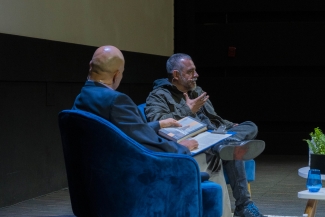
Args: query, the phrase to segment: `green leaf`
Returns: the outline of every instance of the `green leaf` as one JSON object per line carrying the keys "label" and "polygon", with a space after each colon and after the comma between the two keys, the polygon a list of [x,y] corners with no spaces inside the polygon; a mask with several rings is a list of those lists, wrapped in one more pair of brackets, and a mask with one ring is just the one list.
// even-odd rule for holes
{"label": "green leaf", "polygon": [[309,134],[312,140],[306,139],[303,140],[306,141],[309,147],[313,152],[313,153],[318,154],[324,154],[325,156],[325,136],[322,131],[319,127],[315,127],[317,128],[314,128],[314,132],[312,132]]}

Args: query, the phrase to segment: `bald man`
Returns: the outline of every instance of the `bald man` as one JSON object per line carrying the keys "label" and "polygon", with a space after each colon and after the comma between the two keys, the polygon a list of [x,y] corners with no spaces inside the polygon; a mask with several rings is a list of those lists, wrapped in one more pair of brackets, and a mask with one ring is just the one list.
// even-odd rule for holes
{"label": "bald man", "polygon": [[163,127],[180,126],[174,119],[170,118],[162,121],[156,121],[147,123],[140,114],[137,105],[126,95],[117,91],[116,91],[123,77],[124,65],[125,61],[122,53],[118,48],[108,45],[97,48],[90,62],[90,67],[88,77],[86,82],[80,93],[77,97],[75,101],[72,109],[87,111],[97,115],[111,122],[130,137],[144,146],[153,151],[174,153],[189,154],[190,156],[190,150],[197,148],[198,144],[195,140],[185,140],[180,144],[163,139],[157,135],[158,130]]}

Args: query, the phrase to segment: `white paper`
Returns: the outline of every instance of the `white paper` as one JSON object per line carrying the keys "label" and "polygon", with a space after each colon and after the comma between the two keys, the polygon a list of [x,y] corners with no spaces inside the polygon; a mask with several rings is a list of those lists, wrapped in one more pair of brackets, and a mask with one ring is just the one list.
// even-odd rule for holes
{"label": "white paper", "polygon": [[209,132],[203,132],[194,137],[190,138],[196,140],[199,144],[198,148],[190,152],[193,154],[195,154],[215,144],[228,137],[232,135],[233,134],[217,134]]}

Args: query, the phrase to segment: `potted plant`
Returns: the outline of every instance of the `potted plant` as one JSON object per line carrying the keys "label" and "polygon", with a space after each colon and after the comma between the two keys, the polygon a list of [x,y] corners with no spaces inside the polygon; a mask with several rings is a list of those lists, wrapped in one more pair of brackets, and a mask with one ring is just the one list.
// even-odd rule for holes
{"label": "potted plant", "polygon": [[305,140],[308,144],[310,152],[310,168],[313,169],[319,169],[323,175],[324,173],[325,175],[325,136],[322,131],[319,127],[317,127],[313,130],[315,131],[309,134],[311,138],[310,140],[308,139]]}

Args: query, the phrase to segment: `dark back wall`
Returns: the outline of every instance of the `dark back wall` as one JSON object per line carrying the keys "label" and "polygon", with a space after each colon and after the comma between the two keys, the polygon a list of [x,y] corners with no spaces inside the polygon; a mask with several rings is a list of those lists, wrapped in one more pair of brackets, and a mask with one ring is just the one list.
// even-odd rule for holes
{"label": "dark back wall", "polygon": [[234,0],[230,1],[196,0],[177,0],[175,4],[175,51],[191,54],[200,76],[198,82],[208,93],[217,111],[222,117],[235,122],[250,120],[258,124],[260,132],[258,138],[266,141],[266,148],[263,154],[307,154],[308,150],[307,145],[303,140],[309,137],[309,133],[317,126],[325,131],[325,123],[323,93],[323,83],[325,75],[325,27],[325,4],[320,1],[293,1],[289,0],[279,1],[249,1]]}
{"label": "dark back wall", "polygon": [[[67,183],[60,137],[57,121],[58,113],[64,109],[70,109],[87,76],[89,63],[96,47],[72,44],[32,38],[4,34],[0,34],[0,61],[1,65],[0,82],[0,112],[0,138],[1,142],[0,149],[0,207],[9,205],[67,187]],[[126,65],[123,80],[118,90],[127,94],[138,104],[145,102],[146,97],[152,86],[152,81],[156,78],[165,76],[164,67],[167,57],[123,51],[125,57]]]}

